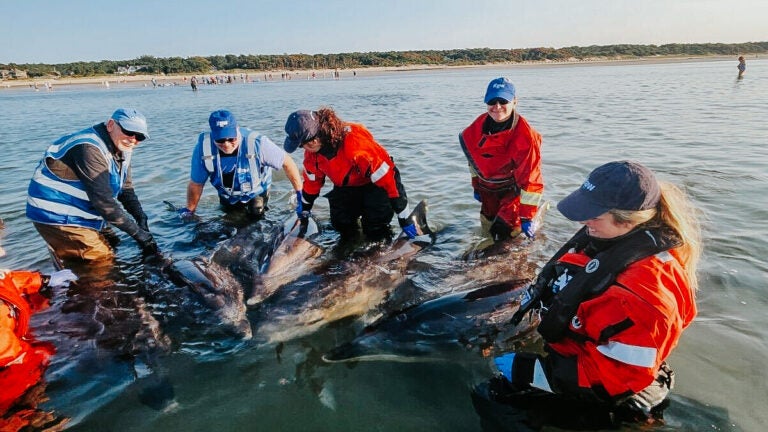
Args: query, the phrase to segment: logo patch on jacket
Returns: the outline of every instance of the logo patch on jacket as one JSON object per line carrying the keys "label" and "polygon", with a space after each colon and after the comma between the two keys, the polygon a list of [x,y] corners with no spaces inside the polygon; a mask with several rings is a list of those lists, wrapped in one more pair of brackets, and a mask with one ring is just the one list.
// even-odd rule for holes
{"label": "logo patch on jacket", "polygon": [[584,270],[588,273],[592,273],[596,271],[599,267],[600,263],[598,259],[591,259],[587,264]]}

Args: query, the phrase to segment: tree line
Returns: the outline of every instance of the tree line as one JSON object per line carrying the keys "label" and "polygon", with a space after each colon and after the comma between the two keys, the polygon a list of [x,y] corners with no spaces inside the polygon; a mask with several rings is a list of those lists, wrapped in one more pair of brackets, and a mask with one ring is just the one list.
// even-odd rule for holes
{"label": "tree line", "polygon": [[14,69],[26,71],[29,78],[51,76],[83,77],[116,74],[119,68],[142,67],[134,74],[205,74],[236,71],[255,71],[364,68],[369,67],[390,67],[416,65],[441,65],[452,66],[535,61],[560,61],[585,60],[597,58],[637,58],[653,56],[686,56],[761,54],[768,52],[768,42],[750,42],[733,44],[715,43],[693,44],[636,45],[628,44],[580,47],[509,49],[474,48],[469,49],[369,52],[359,52],[335,54],[228,55],[159,58],[147,55],[131,60],[62,63],[58,64],[0,64],[0,69]]}

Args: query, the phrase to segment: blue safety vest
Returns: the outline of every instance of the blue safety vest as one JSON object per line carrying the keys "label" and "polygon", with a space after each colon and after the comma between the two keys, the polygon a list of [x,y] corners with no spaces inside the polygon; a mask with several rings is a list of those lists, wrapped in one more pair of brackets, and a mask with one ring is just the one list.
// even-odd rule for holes
{"label": "blue safety vest", "polygon": [[240,202],[246,202],[266,192],[272,184],[272,169],[263,164],[259,156],[262,135],[245,128],[239,128],[242,140],[237,152],[236,170],[233,176],[232,184],[225,186],[222,176],[221,157],[218,149],[210,138],[210,133],[200,133],[197,144],[202,146],[203,161],[206,169],[210,175],[211,184],[217,189],[219,195],[227,199],[231,205]]}
{"label": "blue safety vest", "polygon": [[92,145],[99,149],[109,166],[110,184],[115,199],[122,189],[127,174],[130,161],[130,152],[126,152],[122,167],[115,160],[105,143],[93,128],[89,128],[80,132],[62,137],[47,149],[43,158],[35,170],[28,189],[28,196],[26,208],[26,214],[28,218],[35,222],[54,225],[71,225],[101,230],[105,223],[103,218],[90,202],[83,184],[80,180],[66,180],[60,178],[50,171],[46,163],[47,158],[60,159],[72,148],[77,145]]}

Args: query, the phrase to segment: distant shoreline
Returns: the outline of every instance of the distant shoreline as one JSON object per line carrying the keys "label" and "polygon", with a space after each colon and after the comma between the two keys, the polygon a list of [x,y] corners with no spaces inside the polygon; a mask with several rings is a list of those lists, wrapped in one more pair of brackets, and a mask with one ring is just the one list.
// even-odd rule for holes
{"label": "distant shoreline", "polygon": [[[193,76],[200,77],[232,76],[235,83],[242,83],[247,76],[247,82],[277,82],[291,80],[330,80],[337,79],[335,73],[339,73],[338,80],[385,75],[394,72],[419,72],[435,70],[493,68],[584,66],[592,66],[609,64],[624,65],[673,63],[704,61],[737,61],[737,56],[708,55],[710,56],[664,56],[623,58],[596,58],[572,61],[539,61],[492,63],[481,65],[413,65],[397,67],[379,67],[344,69],[316,69],[312,70],[234,71],[207,74],[151,75],[109,75],[90,77],[33,78],[25,79],[0,80],[0,90],[13,88],[28,87],[39,91],[50,90],[63,86],[97,86],[110,87],[114,85],[153,86],[152,79],[155,79],[158,86],[178,85],[190,85],[189,79]],[[760,58],[757,54],[748,59]],[[199,86],[206,85],[199,82]]]}

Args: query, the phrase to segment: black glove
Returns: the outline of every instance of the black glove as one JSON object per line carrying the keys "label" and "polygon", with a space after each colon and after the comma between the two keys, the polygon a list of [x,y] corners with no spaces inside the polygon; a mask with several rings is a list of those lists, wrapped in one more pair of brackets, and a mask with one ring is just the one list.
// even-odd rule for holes
{"label": "black glove", "polygon": [[152,235],[149,231],[139,230],[133,237],[139,245],[142,250],[142,253],[145,257],[153,255],[157,255],[159,251],[158,247]]}
{"label": "black glove", "polygon": [[496,242],[504,240],[509,239],[512,231],[511,227],[504,221],[500,218],[496,217],[493,222],[489,230],[491,235],[492,239]]}
{"label": "black glove", "polygon": [[145,231],[149,231],[148,224],[148,220],[145,214],[144,216],[137,219],[136,222],[139,227],[143,230]]}
{"label": "black glove", "polygon": [[399,215],[408,205],[408,201],[406,197],[400,196],[401,197],[394,198],[390,198],[390,204],[395,213]]}

